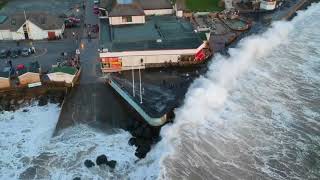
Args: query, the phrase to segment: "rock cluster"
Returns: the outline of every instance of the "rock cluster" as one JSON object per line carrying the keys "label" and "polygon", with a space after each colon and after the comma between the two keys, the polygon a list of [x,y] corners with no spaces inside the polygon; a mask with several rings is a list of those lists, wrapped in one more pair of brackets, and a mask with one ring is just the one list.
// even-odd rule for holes
{"label": "rock cluster", "polygon": [[[111,168],[112,169],[114,169],[116,166],[117,162],[115,160],[111,160],[109,161],[106,155],[102,154],[103,155],[99,155],[96,159],[96,163],[98,166],[105,165]],[[91,167],[95,166],[94,162],[90,160],[85,160],[84,164],[87,168],[91,168]]]}
{"label": "rock cluster", "polygon": [[[17,92],[14,94],[0,94],[0,112],[5,111],[15,111],[19,109],[30,105],[34,103],[34,102],[38,102],[39,107],[40,106],[44,106],[48,104],[50,101],[50,103],[59,104],[61,105],[64,99],[65,93],[62,91],[51,91],[53,92],[48,92],[40,94],[36,94],[36,93],[31,96],[29,95],[25,95],[22,93]],[[23,112],[28,112],[28,110],[24,108]]]}
{"label": "rock cluster", "polygon": [[127,130],[131,133],[133,137],[128,141],[129,145],[136,146],[137,148],[135,154],[137,157],[141,159],[146,157],[147,153],[151,150],[151,146],[155,143],[159,141],[159,136],[160,128],[162,127],[153,127],[149,125],[143,121],[135,120],[129,120],[130,122],[128,125]]}

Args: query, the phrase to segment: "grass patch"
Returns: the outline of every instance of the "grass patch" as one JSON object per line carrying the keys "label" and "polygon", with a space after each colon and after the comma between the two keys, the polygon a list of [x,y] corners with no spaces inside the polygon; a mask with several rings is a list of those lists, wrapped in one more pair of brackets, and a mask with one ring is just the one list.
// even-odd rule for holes
{"label": "grass patch", "polygon": [[223,7],[219,7],[219,4],[220,0],[186,0],[186,5],[188,9],[194,12],[196,11],[198,12],[215,11],[221,11],[225,9]]}
{"label": "grass patch", "polygon": [[0,0],[0,10],[7,4],[8,0]]}

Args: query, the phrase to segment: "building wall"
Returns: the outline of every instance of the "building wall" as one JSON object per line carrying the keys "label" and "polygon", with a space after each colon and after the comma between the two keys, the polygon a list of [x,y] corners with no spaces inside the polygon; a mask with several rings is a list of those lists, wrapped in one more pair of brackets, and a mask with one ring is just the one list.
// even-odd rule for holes
{"label": "building wall", "polygon": [[123,23],[122,18],[121,16],[119,17],[111,17],[109,18],[111,26],[112,25],[117,25],[132,24],[141,24],[145,23],[145,16],[132,16],[132,22],[124,22]]}
{"label": "building wall", "polygon": [[0,40],[12,40],[12,35],[10,31],[11,30],[0,30]]}
{"label": "building wall", "polygon": [[40,82],[40,75],[41,74],[37,73],[28,72],[24,74],[19,76],[18,78],[21,85],[26,85],[34,83]]}
{"label": "building wall", "polygon": [[176,16],[179,17],[183,17],[183,11],[182,10],[178,10],[177,12],[176,10]]}
{"label": "building wall", "polygon": [[273,1],[261,0],[260,5],[260,9],[267,10],[274,10],[276,7],[276,0]]}
{"label": "building wall", "polygon": [[[64,25],[60,28],[62,29],[48,30],[43,30],[36,25],[30,21],[28,21],[28,26],[29,30],[28,31],[29,39],[38,40],[47,39],[48,37],[48,32],[55,32],[56,36],[62,36],[62,34],[64,30]],[[25,37],[23,29],[23,25],[15,32],[13,32],[9,30],[0,30],[0,40],[24,40],[25,38]]]}
{"label": "building wall", "polygon": [[156,10],[144,10],[144,13],[147,15],[169,15],[174,13],[173,9],[158,9]]}
{"label": "building wall", "polygon": [[73,75],[65,73],[59,72],[55,72],[57,73],[51,73],[46,75],[49,77],[50,81],[59,82],[64,82],[70,84],[72,83],[75,77],[75,75]]}
{"label": "building wall", "polygon": [[0,89],[3,89],[11,87],[10,86],[10,82],[9,78],[4,78],[0,77]]}

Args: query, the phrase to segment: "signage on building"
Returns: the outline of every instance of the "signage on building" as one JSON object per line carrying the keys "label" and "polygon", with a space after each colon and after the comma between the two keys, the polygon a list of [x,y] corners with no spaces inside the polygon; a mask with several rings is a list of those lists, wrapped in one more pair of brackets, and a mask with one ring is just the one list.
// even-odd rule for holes
{"label": "signage on building", "polygon": [[38,82],[34,83],[28,84],[28,87],[31,88],[41,86],[43,84],[41,82]]}

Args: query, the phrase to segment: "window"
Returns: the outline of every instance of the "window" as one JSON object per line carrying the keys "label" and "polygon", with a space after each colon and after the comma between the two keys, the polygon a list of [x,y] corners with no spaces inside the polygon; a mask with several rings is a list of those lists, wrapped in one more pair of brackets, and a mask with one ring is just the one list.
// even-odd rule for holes
{"label": "window", "polygon": [[126,23],[127,22],[132,22],[132,16],[123,16],[122,18],[122,22]]}

